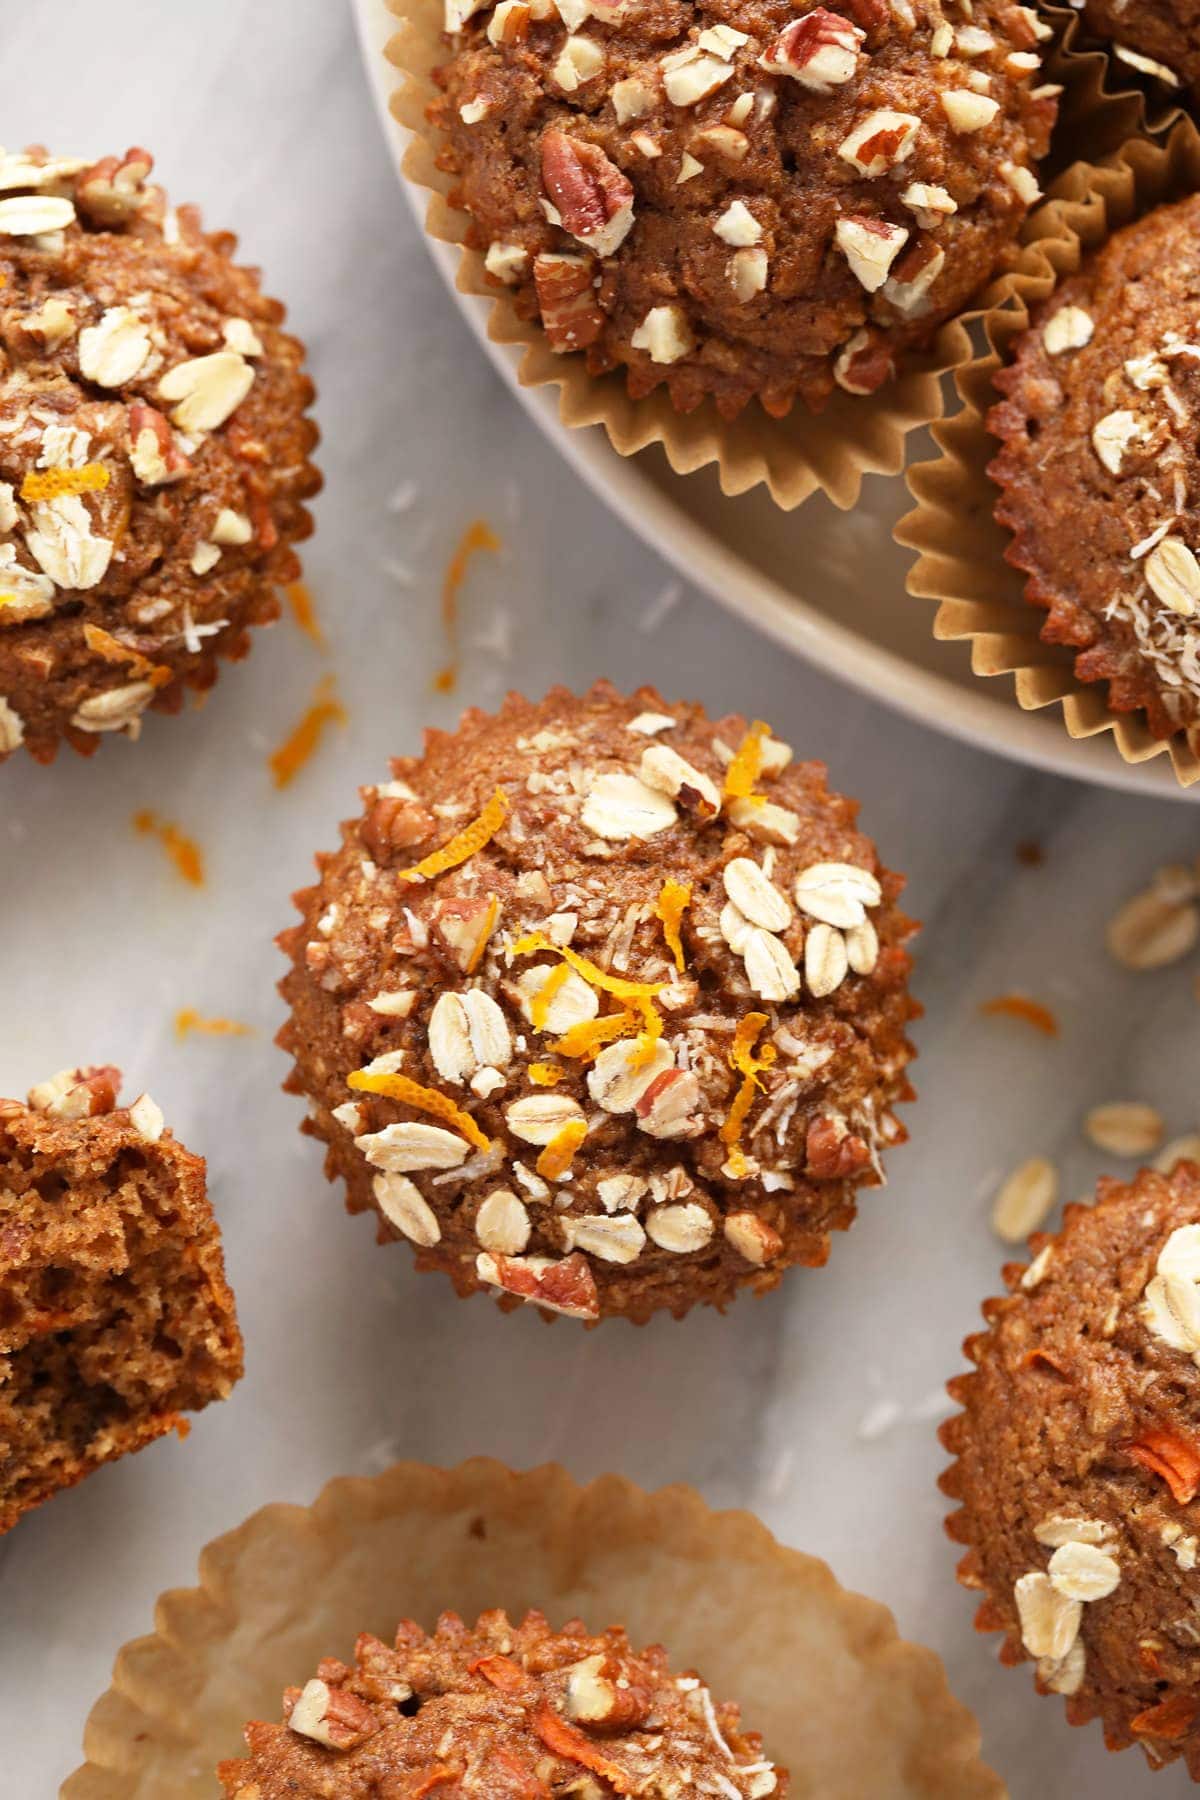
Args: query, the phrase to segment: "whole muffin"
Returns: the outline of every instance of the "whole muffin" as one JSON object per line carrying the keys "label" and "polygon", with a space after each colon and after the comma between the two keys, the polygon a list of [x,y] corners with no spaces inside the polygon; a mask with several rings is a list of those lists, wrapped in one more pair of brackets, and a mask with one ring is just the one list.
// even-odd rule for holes
{"label": "whole muffin", "polygon": [[195,208],[169,209],[163,190],[148,183],[152,157],[138,148],[99,161],[0,152],[0,760],[24,744],[39,762],[51,760],[61,739],[89,755],[107,731],[137,737],[144,710],[179,711],[185,689],[212,686],[220,657],[246,654],[249,627],[277,617],[276,585],[300,573],[292,545],[312,528],[302,502],[321,485],[307,459],[318,434],[304,414],[314,391],[302,368],[303,347],[280,329],[284,308],[262,295],[256,271],[235,266],[232,234],[204,234]]}
{"label": "whole muffin", "polygon": [[1033,1236],[1034,1262],[1005,1268],[1008,1295],[983,1306],[989,1330],[968,1340],[965,1349],[976,1370],[948,1384],[964,1410],[942,1427],[943,1443],[957,1458],[940,1483],[962,1506],[948,1521],[949,1534],[967,1547],[958,1579],[985,1594],[976,1622],[980,1630],[1005,1632],[1001,1661],[1036,1660],[1038,1690],[1065,1694],[1072,1724],[1100,1717],[1111,1750],[1139,1742],[1153,1765],[1184,1757],[1192,1777],[1200,1777],[1200,1631],[1195,1592],[1200,1542],[1200,1166],[1180,1163],[1169,1176],[1143,1171],[1129,1184],[1101,1181],[1095,1206],[1068,1206],[1060,1234]]}
{"label": "whole muffin", "polygon": [[1014,533],[1007,558],[1028,576],[1026,597],[1049,613],[1040,636],[1075,650],[1074,671],[1083,682],[1108,682],[1108,707],[1116,713],[1143,711],[1152,735],[1164,739],[1182,730],[1195,746],[1200,715],[1200,566],[1192,546],[1200,544],[1200,462],[1195,421],[1200,415],[1200,363],[1191,348],[1200,296],[1200,195],[1153,211],[1116,233],[1034,313],[1031,329],[1017,340],[1012,363],[994,378],[1005,398],[989,413],[988,426],[1004,445],[989,469],[1003,493],[995,517]]}
{"label": "whole muffin", "polygon": [[1111,42],[1118,57],[1126,66],[1165,82],[1168,87],[1188,86],[1194,96],[1200,93],[1200,8],[1190,0],[1159,0],[1131,5],[1128,0],[1086,0],[1084,14],[1089,30]]}
{"label": "whole muffin", "polygon": [[541,1613],[532,1611],[515,1627],[502,1611],[491,1611],[469,1629],[455,1613],[443,1614],[431,1636],[409,1621],[397,1630],[394,1649],[368,1634],[355,1643],[355,1665],[325,1659],[305,1687],[284,1693],[284,1724],[252,1723],[245,1730],[249,1758],[225,1761],[216,1771],[228,1800],[349,1800],[363,1796],[486,1796],[486,1800],[529,1800],[552,1793],[604,1800],[609,1795],[694,1793],[730,1796],[730,1800],[787,1800],[789,1777],[762,1756],[760,1737],[741,1730],[737,1705],[716,1703],[696,1674],[674,1675],[660,1646],[636,1653],[620,1628],[593,1635],[576,1619],[554,1633]]}
{"label": "whole muffin", "polygon": [[65,1070],[31,1090],[27,1102],[0,1101],[0,1534],[25,1512],[114,1459],[184,1426],[180,1415],[226,1397],[242,1373],[242,1344],[232,1294],[226,1282],[220,1236],[206,1193],[204,1162],[172,1137],[155,1102],[143,1093],[130,1106],[119,1106],[120,1070],[103,1066]]}
{"label": "whole muffin", "polygon": [[796,762],[768,728],[640,691],[627,700],[604,682],[580,699],[559,688],[537,705],[512,695],[495,718],[469,710],[455,734],[427,733],[424,756],[396,760],[393,781],[362,789],[366,812],[344,825],[341,850],[318,858],[319,884],[295,897],[304,919],[279,939],[293,964],[280,986],[292,1012],[278,1039],[296,1061],[287,1087],[311,1099],[305,1130],[327,1142],[326,1174],[345,1179],[350,1211],[375,1210],[381,1241],[404,1236],[417,1246],[419,1267],[445,1269],[462,1295],[490,1287],[508,1307],[527,1301],[588,1320],[729,1301],[741,1287],[772,1288],[788,1264],[824,1262],[830,1231],[850,1224],[857,1187],[882,1180],[881,1149],[904,1136],[891,1108],[908,1097],[908,921],[895,905],[902,887],[855,825],[855,805],[827,791],[823,766]]}
{"label": "whole muffin", "polygon": [[1047,149],[1058,89],[1036,89],[1040,39],[1050,34],[1031,8],[990,0],[948,17],[937,0],[850,0],[842,10],[797,9],[785,0],[740,0],[736,5],[655,0],[445,0],[451,57],[437,77],[446,95],[430,111],[446,142],[441,164],[459,179],[451,199],[474,216],[469,242],[485,251],[489,273],[512,288],[520,315],[540,319],[554,351],[584,350],[593,374],[623,366],[635,399],[664,384],[677,411],[690,412],[707,396],[731,419],[756,396],[770,415],[785,416],[797,397],[817,411],[837,385],[854,395],[876,391],[987,279],[1039,191],[1033,168]]}

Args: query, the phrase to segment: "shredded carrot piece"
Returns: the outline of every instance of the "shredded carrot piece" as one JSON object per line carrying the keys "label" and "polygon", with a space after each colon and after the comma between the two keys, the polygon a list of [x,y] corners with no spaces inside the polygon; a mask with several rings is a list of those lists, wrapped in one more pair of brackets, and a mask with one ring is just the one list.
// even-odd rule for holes
{"label": "shredded carrot piece", "polygon": [[504,823],[510,805],[504,789],[497,787],[481,814],[468,826],[448,840],[446,844],[423,859],[416,865],[400,872],[400,879],[406,881],[430,880],[452,868],[466,862],[488,843]]}
{"label": "shredded carrot piece", "polygon": [[985,1016],[1006,1016],[1021,1020],[1048,1036],[1057,1037],[1059,1030],[1057,1017],[1049,1008],[1021,994],[1014,993],[997,996],[982,1003],[980,1010]]}
{"label": "shredded carrot piece", "polygon": [[571,1058],[590,1061],[605,1044],[635,1031],[639,1025],[638,1015],[628,1010],[608,1014],[571,1026],[563,1036],[552,1043],[550,1047],[555,1053]]}
{"label": "shredded carrot piece", "polygon": [[692,895],[691,885],[679,883],[669,878],[663,885],[655,905],[655,915],[663,925],[664,936],[675,961],[677,969],[682,973],[685,968],[685,958],[680,935],[680,927],[683,914],[690,903]]}
{"label": "shredded carrot piece", "polygon": [[490,1142],[471,1116],[458,1107],[449,1097],[397,1073],[371,1073],[362,1069],[348,1075],[348,1085],[354,1090],[380,1094],[438,1118],[450,1125],[478,1150],[486,1151],[491,1147]]}
{"label": "shredded carrot piece", "polygon": [[501,911],[501,903],[493,893],[489,898],[488,907],[478,939],[468,958],[466,972],[469,976],[475,972],[482,958],[493,933]]}
{"label": "shredded carrot piece", "polygon": [[181,1441],[185,1441],[190,1436],[192,1428],[190,1420],[182,1415],[177,1415],[171,1422],[175,1432]]}
{"label": "shredded carrot piece", "polygon": [[89,462],[78,468],[54,468],[27,472],[21,484],[20,495],[23,500],[33,503],[51,500],[60,497],[104,490],[109,485],[110,473],[106,466],[97,462]]}
{"label": "shredded carrot piece", "polygon": [[526,1672],[511,1658],[498,1653],[482,1656],[468,1665],[468,1672],[481,1674],[492,1686],[505,1693],[518,1693],[529,1687],[530,1679]]}
{"label": "shredded carrot piece", "polygon": [[553,1000],[568,979],[571,969],[563,962],[552,967],[548,972],[546,981],[530,1001],[530,1010],[531,1022],[535,1030],[543,1030],[546,1026]]}
{"label": "shredded carrot piece", "polygon": [[304,582],[296,581],[286,587],[285,592],[293,618],[303,633],[321,649],[327,648],[327,640],[316,615],[315,604],[310,590]]}
{"label": "shredded carrot piece", "polygon": [[204,1017],[194,1009],[186,1008],[177,1012],[175,1019],[176,1035],[182,1039],[190,1033],[219,1036],[231,1035],[238,1036],[253,1035],[253,1028],[234,1020],[221,1017]]}
{"label": "shredded carrot piece", "polygon": [[459,1779],[462,1773],[462,1769],[442,1764],[438,1764],[415,1772],[418,1784],[411,1792],[411,1800],[422,1800],[437,1788]]}
{"label": "shredded carrot piece", "polygon": [[569,1168],[576,1152],[586,1137],[588,1129],[586,1121],[582,1119],[574,1119],[567,1122],[542,1150],[535,1165],[537,1174],[547,1180],[558,1180]]}
{"label": "shredded carrot piece", "polygon": [[1168,1741],[1179,1739],[1188,1733],[1200,1709],[1200,1701],[1195,1695],[1177,1691],[1158,1703],[1141,1711],[1130,1720],[1130,1730],[1135,1736],[1160,1738]]}
{"label": "shredded carrot piece", "polygon": [[738,1022],[729,1058],[731,1065],[743,1078],[733,1103],[720,1131],[721,1140],[735,1152],[739,1144],[744,1124],[758,1086],[758,1075],[773,1064],[777,1054],[773,1045],[764,1045],[758,1057],[754,1056],[754,1045],[768,1021],[766,1013],[749,1012]]}
{"label": "shredded carrot piece", "polygon": [[160,820],[153,812],[142,810],[133,815],[133,825],[138,834],[158,837],[180,876],[192,885],[203,886],[205,878],[202,855],[198,845],[170,822]]}
{"label": "shredded carrot piece", "polygon": [[771,736],[771,727],[764,722],[755,720],[743,739],[726,771],[723,794],[728,798],[763,798],[753,792],[761,771],[763,762],[763,738]]}
{"label": "shredded carrot piece", "polygon": [[337,697],[333,676],[327,676],[317,686],[312,703],[288,738],[268,759],[276,788],[281,789],[289,784],[307,763],[315,752],[326,727],[331,723],[346,724],[347,712]]}
{"label": "shredded carrot piece", "polygon": [[618,1764],[609,1757],[583,1732],[556,1713],[546,1704],[542,1704],[532,1718],[533,1729],[553,1754],[575,1762],[607,1781],[616,1794],[624,1796],[635,1792],[635,1780]]}
{"label": "shredded carrot piece", "polygon": [[1200,1490],[1200,1445],[1178,1432],[1163,1428],[1155,1428],[1143,1432],[1140,1438],[1126,1446],[1128,1454],[1136,1461],[1166,1482],[1175,1500],[1182,1505],[1189,1504]]}
{"label": "shredded carrot piece", "polygon": [[484,519],[475,519],[466,529],[447,566],[443,580],[441,605],[445,632],[451,660],[435,677],[434,686],[438,692],[452,692],[457,682],[458,648],[458,599],[472,556],[481,551],[498,552],[502,547],[501,541]]}
{"label": "shredded carrot piece", "polygon": [[566,1071],[560,1066],[544,1062],[535,1062],[530,1064],[527,1071],[529,1078],[535,1085],[543,1087],[552,1087],[565,1077]]}
{"label": "shredded carrot piece", "polygon": [[134,648],[127,645],[103,628],[88,623],[83,626],[84,641],[93,653],[110,662],[118,662],[128,665],[130,672],[138,679],[146,679],[157,688],[171,680],[173,671],[164,665],[156,665]]}

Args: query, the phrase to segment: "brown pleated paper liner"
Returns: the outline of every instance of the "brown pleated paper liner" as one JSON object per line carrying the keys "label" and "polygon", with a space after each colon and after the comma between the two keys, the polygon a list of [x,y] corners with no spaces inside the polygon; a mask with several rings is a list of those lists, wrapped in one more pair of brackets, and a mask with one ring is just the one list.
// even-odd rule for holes
{"label": "brown pleated paper liner", "polygon": [[437,94],[431,71],[447,59],[440,0],[388,0],[402,25],[387,47],[388,59],[406,79],[391,99],[392,116],[413,134],[401,165],[408,180],[431,193],[425,223],[431,238],[460,247],[457,288],[492,302],[487,331],[494,342],[523,347],[517,375],[522,387],[558,387],[560,418],[569,428],[602,425],[614,449],[624,457],[659,444],[674,472],[685,475],[715,463],[723,493],[736,496],[763,482],[780,508],[791,510],[818,491],[845,510],[856,503],[865,474],[896,474],[904,468],[907,434],[943,416],[942,375],[968,360],[971,342],[960,320],[946,322],[925,354],[910,359],[896,379],[871,397],[837,393],[818,417],[798,402],[786,419],[774,420],[754,403],[732,422],[723,421],[710,400],[689,415],[676,414],[664,387],[637,401],[629,396],[622,371],[592,377],[582,355],[553,353],[538,322],[519,319],[511,296],[486,276],[481,254],[465,245],[470,217],[447,203],[453,179],[436,167],[437,146],[425,110]]}
{"label": "brown pleated paper liner", "polygon": [[155,1634],[127,1644],[117,1656],[112,1687],[93,1708],[85,1733],[86,1763],[62,1786],[60,1800],[212,1800],[217,1760],[242,1753],[241,1728],[250,1718],[278,1719],[284,1687],[305,1681],[323,1655],[348,1656],[361,1630],[389,1639],[404,1616],[430,1628],[443,1608],[472,1619],[489,1607],[543,1609],[555,1625],[576,1614],[597,1627],[623,1622],[637,1644],[663,1642],[677,1669],[695,1666],[721,1697],[740,1701],[746,1726],[763,1734],[766,1754],[791,1770],[795,1799],[860,1800],[867,1794],[898,1800],[995,1800],[1005,1789],[978,1758],[979,1730],[972,1716],[951,1696],[937,1656],[900,1639],[885,1607],[840,1588],[825,1564],[783,1547],[748,1513],[710,1511],[692,1489],[679,1486],[648,1494],[612,1475],[581,1488],[558,1466],[518,1474],[480,1458],[447,1472],[405,1462],[372,1479],[344,1478],[330,1482],[312,1506],[270,1505],[202,1551],[199,1587],[167,1592],[157,1601]]}
{"label": "brown pleated paper liner", "polygon": [[1077,7],[1043,0],[1039,10],[1057,36],[1045,61],[1045,79],[1063,85],[1049,166],[1057,171],[1080,157],[1095,163],[1115,153],[1135,136],[1165,136],[1183,114],[1183,91],[1151,76],[1140,75],[1114,54],[1112,44],[1093,35]]}
{"label": "brown pleated paper liner", "polygon": [[1152,737],[1141,713],[1117,714],[1108,710],[1105,686],[1077,680],[1070,650],[1042,643],[1039,633],[1046,614],[1024,599],[1025,576],[1004,560],[1010,534],[993,519],[999,492],[986,473],[1000,446],[983,422],[998,394],[991,380],[1028,324],[1032,310],[1115,229],[1149,209],[1200,187],[1200,134],[1189,118],[1181,116],[1162,144],[1136,138],[1102,164],[1076,163],[1053,184],[1043,205],[1027,220],[1015,269],[995,281],[984,298],[982,325],[987,349],[955,374],[962,410],[933,428],[941,456],[910,467],[905,478],[916,505],[896,526],[897,541],[919,553],[907,580],[909,594],[938,602],[932,629],[937,640],[970,642],[973,673],[985,677],[1012,676],[1018,703],[1027,711],[1058,705],[1068,733],[1077,740],[1109,732],[1121,757],[1132,765],[1166,754],[1182,787],[1200,781],[1200,758],[1181,732],[1167,741]]}

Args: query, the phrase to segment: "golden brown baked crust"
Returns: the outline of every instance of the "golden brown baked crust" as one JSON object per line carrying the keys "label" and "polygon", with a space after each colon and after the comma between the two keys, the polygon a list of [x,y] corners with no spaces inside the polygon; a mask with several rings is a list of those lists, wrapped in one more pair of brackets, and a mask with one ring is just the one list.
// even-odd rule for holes
{"label": "golden brown baked crust", "polygon": [[365,815],[344,825],[341,850],[318,858],[319,884],[295,897],[304,921],[279,939],[293,964],[280,986],[292,1012],[278,1039],[296,1063],[287,1086],[311,1099],[304,1129],[327,1143],[326,1174],[346,1180],[348,1209],[377,1213],[381,1241],[408,1236],[420,1267],[444,1269],[464,1296],[489,1286],[510,1306],[526,1300],[588,1320],[729,1302],[744,1285],[765,1292],[790,1264],[824,1262],[831,1232],[851,1223],[857,1188],[882,1180],[881,1150],[905,1135],[892,1109],[908,1097],[909,922],[895,904],[902,887],[855,825],[856,805],[828,791],[822,765],[792,762],[790,749],[736,717],[711,722],[698,705],[666,703],[650,688],[625,699],[604,682],[582,698],[558,688],[537,704],[512,695],[495,718],[470,710],[455,734],[427,733],[424,756],[394,761],[394,781],[363,790]]}
{"label": "golden brown baked crust", "polygon": [[468,1629],[455,1613],[443,1614],[431,1636],[409,1621],[398,1627],[394,1649],[368,1634],[357,1639],[354,1666],[328,1658],[304,1688],[286,1692],[284,1724],[250,1723],[245,1732],[250,1757],[222,1763],[217,1772],[228,1800],[422,1800],[430,1794],[446,1800],[548,1800],[558,1795],[594,1800],[635,1793],[721,1795],[737,1800],[787,1800],[789,1777],[763,1756],[759,1736],[741,1730],[737,1706],[715,1702],[695,1674],[674,1675],[660,1646],[636,1653],[620,1628],[593,1635],[576,1619],[554,1633],[541,1613],[531,1612],[515,1627],[503,1612],[493,1610]]}
{"label": "golden brown baked crust", "polygon": [[302,502],[321,485],[308,460],[317,432],[304,414],[313,394],[299,342],[281,329],[284,308],[262,294],[256,271],[235,266],[231,233],[204,234],[195,208],[169,209],[162,189],[147,184],[150,154],[134,149],[90,166],[78,159],[0,154],[0,761],[23,743],[39,761],[51,760],[61,739],[88,755],[108,730],[137,736],[144,710],[178,711],[187,687],[209,688],[221,657],[246,654],[249,627],[277,617],[276,585],[300,573],[292,545],[312,528]]}
{"label": "golden brown baked crust", "polygon": [[967,14],[945,15],[938,0],[858,0],[798,12],[784,0],[616,0],[446,0],[450,58],[438,76],[446,94],[430,111],[446,142],[440,164],[459,178],[451,198],[474,218],[468,242],[487,253],[490,273],[512,288],[520,315],[541,320],[554,350],[584,350],[594,374],[622,366],[635,399],[664,384],[677,411],[690,412],[708,395],[729,419],[756,397],[771,415],[784,416],[797,398],[817,410],[837,385],[857,395],[878,389],[910,348],[924,345],[988,278],[1038,192],[1033,170],[1047,149],[1057,90],[1037,90],[1040,40],[1051,35],[1032,10],[1004,0],[979,0]]}
{"label": "golden brown baked crust", "polygon": [[110,1461],[175,1428],[185,1430],[180,1414],[225,1397],[242,1374],[242,1344],[217,1229],[205,1191],[205,1164],[165,1131],[160,1109],[144,1094],[130,1108],[117,1107],[120,1070],[100,1067],[66,1071],[31,1091],[29,1105],[0,1099],[0,1533],[9,1529],[23,1513]]}
{"label": "golden brown baked crust", "polygon": [[1026,597],[1049,612],[1041,636],[1076,651],[1074,668],[1081,681],[1108,683],[1108,705],[1113,712],[1144,711],[1150,731],[1162,739],[1184,730],[1195,743],[1200,715],[1200,567],[1191,547],[1200,544],[1200,472],[1195,421],[1200,415],[1200,357],[1193,347],[1200,290],[1200,197],[1192,196],[1123,227],[1040,307],[995,384],[1004,395],[986,421],[1003,446],[989,468],[1002,493],[995,517],[1014,534],[1006,556],[1027,575]]}
{"label": "golden brown baked crust", "polygon": [[1143,1171],[1129,1184],[1101,1181],[1095,1206],[1068,1206],[1059,1235],[1034,1234],[1034,1262],[1005,1268],[1008,1295],[984,1304],[988,1330],[967,1340],[966,1351],[976,1370],[948,1384],[963,1410],[942,1428],[943,1443],[956,1457],[940,1484],[961,1506],[946,1522],[950,1536],[967,1547],[958,1579],[985,1595],[976,1619],[979,1630],[1005,1632],[1001,1661],[1036,1658],[1038,1691],[1063,1693],[1072,1724],[1100,1717],[1110,1749],[1140,1743],[1154,1765],[1183,1757],[1193,1777],[1200,1776],[1200,1630],[1194,1599],[1200,1540],[1200,1166],[1181,1162],[1169,1176]]}

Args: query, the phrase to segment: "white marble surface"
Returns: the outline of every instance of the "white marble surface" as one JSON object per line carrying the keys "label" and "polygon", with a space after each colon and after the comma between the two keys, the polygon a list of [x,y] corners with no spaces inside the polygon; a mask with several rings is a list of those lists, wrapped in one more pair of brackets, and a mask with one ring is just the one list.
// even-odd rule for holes
{"label": "white marble surface", "polygon": [[[141,746],[107,743],[95,762],[6,766],[0,803],[0,1094],[74,1060],[114,1060],[161,1101],[178,1135],[207,1155],[246,1333],[250,1371],[230,1402],[201,1415],[187,1444],[162,1443],[55,1500],[0,1545],[0,1795],[43,1800],[78,1760],[81,1725],[122,1641],[149,1628],[155,1595],[191,1580],[201,1544],[271,1498],[309,1499],[330,1474],[373,1471],[396,1454],[443,1462],[486,1451],[519,1466],[554,1456],[584,1477],[615,1467],[646,1485],[688,1479],[712,1502],[754,1508],[784,1540],[827,1558],[842,1580],[890,1603],[904,1631],[944,1654],[955,1690],[983,1719],[985,1751],[1018,1797],[1183,1795],[1178,1772],[1151,1779],[1135,1755],[1107,1758],[1095,1731],[1075,1732],[973,1633],[934,1483],[943,1459],[929,1414],[1004,1255],[986,1226],[988,1194],[1001,1170],[1033,1150],[1060,1156],[1067,1194],[1082,1192],[1100,1170],[1077,1130],[1084,1106],[1112,1096],[1154,1099],[1174,1132],[1196,1127],[1199,1014],[1188,970],[1132,978],[1106,963],[1101,937],[1108,912],[1160,862],[1200,849],[1195,808],[1080,789],[953,746],[814,676],[687,591],[664,613],[667,572],[560,467],[486,365],[433,271],[394,178],[367,97],[348,14],[333,0],[213,0],[204,8],[58,0],[51,65],[39,8],[4,18],[5,138],[102,152],[144,140],[177,196],[203,198],[211,223],[233,223],[313,350],[328,481],[306,567],[332,647],[327,660],[288,623],[277,627],[199,712],[149,724]],[[912,908],[926,920],[917,984],[925,1005],[912,1140],[825,1272],[795,1274],[779,1294],[719,1317],[586,1334],[451,1301],[440,1280],[415,1277],[403,1250],[377,1251],[366,1222],[346,1219],[280,1085],[273,933],[361,781],[455,708],[429,691],[441,655],[437,576],[464,523],[479,513],[504,535],[504,558],[477,565],[465,595],[465,702],[608,674],[766,716],[856,795],[888,861],[910,871]],[[290,791],[273,792],[264,761],[327,668],[334,668],[351,717]],[[206,848],[211,880],[202,893],[184,887],[129,821],[145,805],[177,818]],[[1065,1023],[1058,1043],[977,1015],[980,998],[1016,987],[1052,1002]],[[249,1021],[253,1038],[175,1041],[170,1021],[184,1004]],[[1013,846],[1028,837],[1046,846],[1042,869],[1019,867]],[[903,1416],[870,1440],[860,1428],[884,1401]],[[411,481],[416,503],[390,512],[388,498]]]}

